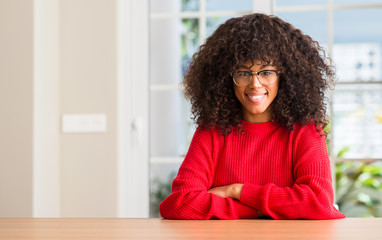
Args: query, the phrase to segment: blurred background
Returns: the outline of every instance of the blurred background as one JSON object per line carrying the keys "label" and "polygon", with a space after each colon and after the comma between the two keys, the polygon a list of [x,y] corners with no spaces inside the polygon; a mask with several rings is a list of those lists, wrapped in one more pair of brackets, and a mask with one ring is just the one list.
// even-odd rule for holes
{"label": "blurred background", "polygon": [[234,0],[0,0],[0,101],[1,111],[0,144],[0,217],[159,217],[158,204],[171,192],[171,183],[188,149],[195,127],[190,117],[190,105],[183,98],[181,84],[183,75],[193,54],[218,25],[232,17],[255,12],[274,14],[289,22],[319,42],[333,61],[337,75],[335,88],[327,93],[329,132],[327,144],[331,159],[337,205],[349,217],[382,217],[382,183],[382,0]]}

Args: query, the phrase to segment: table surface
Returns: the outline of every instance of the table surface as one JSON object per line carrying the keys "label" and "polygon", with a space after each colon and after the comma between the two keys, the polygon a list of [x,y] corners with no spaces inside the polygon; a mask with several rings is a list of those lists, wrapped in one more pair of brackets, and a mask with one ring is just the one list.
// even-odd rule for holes
{"label": "table surface", "polygon": [[382,239],[382,218],[350,218],[335,220],[216,220],[203,221],[189,220],[167,220],[155,218],[139,219],[115,218],[97,219],[93,218],[81,219],[59,218],[50,219],[42,218],[0,218],[0,239],[5,239],[9,240],[18,239],[95,239],[106,239],[110,240],[117,239],[193,239],[304,239],[309,240],[356,239],[367,240]]}

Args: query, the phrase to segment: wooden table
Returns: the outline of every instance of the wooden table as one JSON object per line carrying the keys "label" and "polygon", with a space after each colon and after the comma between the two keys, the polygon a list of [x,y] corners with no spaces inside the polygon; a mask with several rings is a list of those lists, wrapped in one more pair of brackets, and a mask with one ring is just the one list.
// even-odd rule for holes
{"label": "wooden table", "polygon": [[106,239],[110,240],[117,239],[178,239],[210,239],[289,239],[324,240],[345,239],[349,240],[353,239],[366,240],[382,239],[382,218],[350,218],[338,220],[326,220],[322,221],[304,220],[223,220],[198,221],[149,219],[67,219],[63,218],[59,219],[19,218],[0,218],[0,239],[12,240],[15,239],[71,239]]}

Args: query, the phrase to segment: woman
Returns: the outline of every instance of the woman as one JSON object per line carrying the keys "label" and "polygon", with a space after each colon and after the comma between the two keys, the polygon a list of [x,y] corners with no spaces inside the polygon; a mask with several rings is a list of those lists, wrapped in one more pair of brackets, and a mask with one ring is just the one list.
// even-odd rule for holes
{"label": "woman", "polygon": [[231,19],[220,26],[194,56],[184,80],[185,94],[191,101],[193,117],[198,126],[187,154],[172,185],[172,193],[160,205],[160,213],[164,218],[177,219],[229,219],[266,217],[276,219],[333,219],[346,217],[333,206],[333,193],[330,166],[323,129],[326,125],[325,113],[324,94],[334,74],[322,50],[317,43],[297,29],[277,17],[260,14],[252,14]]}

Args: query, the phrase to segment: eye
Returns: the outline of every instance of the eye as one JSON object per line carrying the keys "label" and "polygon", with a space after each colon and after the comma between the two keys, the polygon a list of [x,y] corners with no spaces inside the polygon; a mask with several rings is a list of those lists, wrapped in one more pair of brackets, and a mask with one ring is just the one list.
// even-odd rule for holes
{"label": "eye", "polygon": [[275,72],[268,70],[263,70],[265,71],[261,71],[259,74],[259,75],[264,76],[270,76],[275,74]]}
{"label": "eye", "polygon": [[235,73],[237,77],[247,77],[252,75],[251,72],[245,71],[239,71]]}

